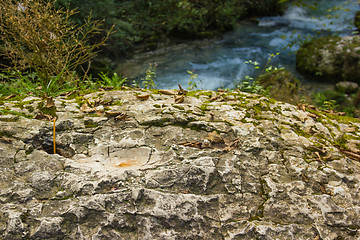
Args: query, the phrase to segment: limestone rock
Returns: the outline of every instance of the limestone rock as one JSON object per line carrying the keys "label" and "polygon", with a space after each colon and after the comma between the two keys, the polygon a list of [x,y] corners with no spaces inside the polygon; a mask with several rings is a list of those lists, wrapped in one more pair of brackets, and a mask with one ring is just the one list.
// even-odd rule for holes
{"label": "limestone rock", "polygon": [[[0,239],[222,239],[360,239],[360,164],[359,160],[360,120],[333,115],[304,107],[300,110],[295,106],[259,96],[235,91],[223,92],[221,99],[208,100],[217,93],[198,92],[195,97],[188,95],[183,103],[176,104],[172,95],[160,94],[150,91],[140,93],[150,97],[145,101],[138,101],[133,90],[125,90],[87,94],[83,99],[118,102],[108,106],[106,111],[119,112],[127,115],[122,119],[110,114],[96,115],[84,112],[74,105],[74,100],[58,97],[54,101],[58,117],[55,130],[58,149],[57,154],[53,154],[53,122],[19,117],[13,121],[2,121],[0,125]],[[32,105],[41,99],[33,99]]]}

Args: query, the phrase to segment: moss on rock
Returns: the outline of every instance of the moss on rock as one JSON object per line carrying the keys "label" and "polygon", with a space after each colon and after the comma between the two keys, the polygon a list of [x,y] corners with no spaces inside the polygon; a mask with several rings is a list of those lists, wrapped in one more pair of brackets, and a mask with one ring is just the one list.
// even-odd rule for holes
{"label": "moss on rock", "polygon": [[337,82],[340,81],[352,81],[360,83],[360,78],[358,77],[360,74],[360,36],[348,36],[343,38],[336,36],[328,36],[315,39],[303,45],[299,50],[296,57],[296,66],[298,71],[311,76],[320,80]]}

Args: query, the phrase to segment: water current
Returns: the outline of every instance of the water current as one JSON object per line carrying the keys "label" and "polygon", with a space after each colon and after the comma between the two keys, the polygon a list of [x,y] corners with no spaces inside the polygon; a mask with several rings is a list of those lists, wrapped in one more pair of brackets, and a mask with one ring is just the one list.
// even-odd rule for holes
{"label": "water current", "polygon": [[[195,41],[189,44],[182,44],[139,55],[127,62],[120,64],[117,71],[129,75],[140,77],[138,73],[144,74],[150,63],[158,63],[155,82],[158,88],[165,89],[176,89],[178,84],[187,88],[190,74],[186,71],[192,71],[198,75],[198,89],[233,88],[236,83],[248,76],[254,77],[261,73],[269,58],[269,54],[280,53],[277,57],[273,58],[268,66],[284,67],[292,72],[306,84],[315,81],[303,77],[296,72],[295,65],[296,52],[299,48],[299,40],[306,38],[332,34],[345,35],[351,35],[355,29],[353,22],[356,11],[360,10],[359,5],[356,0],[350,1],[343,1],[339,0],[327,1],[308,1],[309,6],[316,6],[316,8],[290,5],[282,16],[268,17],[259,18],[255,21],[245,21],[238,24],[234,30],[226,34],[220,39],[204,41]],[[244,63],[249,60],[259,62],[260,69],[255,70],[253,65]],[[341,7],[346,9],[329,11],[335,7]]]}

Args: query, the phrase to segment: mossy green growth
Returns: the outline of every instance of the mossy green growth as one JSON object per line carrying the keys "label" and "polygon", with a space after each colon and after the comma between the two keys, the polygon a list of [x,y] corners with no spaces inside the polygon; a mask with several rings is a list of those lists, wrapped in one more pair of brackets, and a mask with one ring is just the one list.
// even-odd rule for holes
{"label": "mossy green growth", "polygon": [[85,129],[86,128],[95,128],[99,126],[99,124],[94,122],[92,119],[86,119],[88,120],[84,120]]}
{"label": "mossy green growth", "polygon": [[177,105],[173,105],[173,107],[178,109],[181,110],[185,110],[185,108],[181,106]]}
{"label": "mossy green growth", "polygon": [[37,107],[38,111],[39,109],[43,114],[53,116],[51,117],[56,117],[56,118],[58,117],[56,113],[56,107],[54,106],[48,108],[47,106],[46,108],[46,102],[44,101],[42,101],[38,103]]}
{"label": "mossy green growth", "polygon": [[123,101],[119,100],[113,102],[112,101],[111,106],[119,106],[123,105]]}
{"label": "mossy green growth", "polygon": [[5,109],[0,109],[0,115],[15,115],[18,117],[12,118],[6,118],[8,119],[2,118],[1,121],[14,122],[18,120],[19,118],[19,116],[24,117],[30,119],[34,118],[33,117],[32,115],[24,114],[26,113],[17,112]]}
{"label": "mossy green growth", "polygon": [[199,108],[202,112],[209,111],[208,106],[209,106],[209,102],[204,102]]}

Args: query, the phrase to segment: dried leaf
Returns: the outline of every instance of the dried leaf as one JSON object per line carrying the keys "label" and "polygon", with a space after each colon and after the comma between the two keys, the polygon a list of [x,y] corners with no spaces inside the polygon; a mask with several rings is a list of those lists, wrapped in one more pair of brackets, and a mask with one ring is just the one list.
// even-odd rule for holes
{"label": "dried leaf", "polygon": [[12,139],[5,137],[0,137],[0,141],[4,141],[4,142],[12,144],[10,143],[12,143]]}
{"label": "dried leaf", "polygon": [[99,116],[102,116],[103,114],[101,110],[95,109],[95,114]]}
{"label": "dried leaf", "polygon": [[82,104],[82,106],[80,108],[81,111],[83,112],[88,111],[86,110],[90,108],[89,107],[87,103],[86,103]]}
{"label": "dried leaf", "polygon": [[175,103],[180,103],[184,102],[185,97],[183,96],[185,95],[178,95],[180,96],[175,96]]}
{"label": "dried leaf", "polygon": [[306,105],[304,104],[298,104],[298,108],[301,110],[305,112],[306,110]]}
{"label": "dried leaf", "polygon": [[45,120],[43,119],[51,121],[54,119],[51,115],[45,114],[44,114],[41,112],[39,113],[33,117],[35,118],[33,119],[41,120]]}
{"label": "dried leaf", "polygon": [[55,105],[54,101],[52,97],[46,97],[46,108],[50,108],[55,106]]}
{"label": "dried leaf", "polygon": [[38,90],[42,90],[43,87],[41,86],[39,86],[34,89]]}
{"label": "dried leaf", "polygon": [[320,184],[320,189],[323,194],[327,194],[327,192],[325,186],[321,185]]}
{"label": "dried leaf", "polygon": [[352,133],[356,131],[357,130],[353,127],[348,127],[350,128],[346,128],[345,131],[348,132]]}
{"label": "dried leaf", "polygon": [[318,234],[313,240],[320,240],[320,238]]}
{"label": "dried leaf", "polygon": [[179,90],[178,94],[181,95],[185,95],[188,91],[183,89],[179,83],[178,85],[180,90]]}
{"label": "dried leaf", "polygon": [[311,113],[307,113],[308,116],[313,118],[317,118],[318,116],[315,114]]}
{"label": "dried leaf", "polygon": [[123,113],[119,111],[105,111],[105,116],[110,117],[108,116],[113,116],[114,117],[119,115]]}
{"label": "dried leaf", "polygon": [[3,99],[6,100],[16,97],[16,95],[14,94],[12,94],[8,96]]}
{"label": "dried leaf", "polygon": [[215,131],[211,132],[213,133],[209,133],[207,139],[212,143],[224,143],[224,139]]}
{"label": "dried leaf", "polygon": [[176,93],[174,91],[170,90],[164,90],[160,89],[159,91],[158,89],[158,92],[166,95],[175,95]]}
{"label": "dried leaf", "polygon": [[194,142],[196,141],[191,142],[187,141],[186,141],[179,143],[179,145],[183,145],[184,146],[197,148],[201,149],[202,147],[202,143],[200,142]]}
{"label": "dried leaf", "polygon": [[221,95],[217,95],[215,96],[210,98],[209,101],[212,101],[210,102],[217,100],[221,98]]}
{"label": "dried leaf", "polygon": [[127,114],[122,113],[120,114],[114,118],[116,119],[114,120],[126,120],[126,118]]}
{"label": "dried leaf", "polygon": [[321,162],[322,162],[322,159],[319,153],[320,152],[315,152],[315,155],[319,158],[317,160]]}
{"label": "dried leaf", "polygon": [[136,95],[137,98],[142,101],[147,100],[148,100],[150,95],[146,94],[147,95]]}
{"label": "dried leaf", "polygon": [[303,173],[301,174],[302,180],[306,183],[310,182],[309,181],[308,177]]}
{"label": "dried leaf", "polygon": [[339,151],[348,157],[353,160],[360,161],[360,155],[350,150],[343,149],[339,149],[341,150]]}

